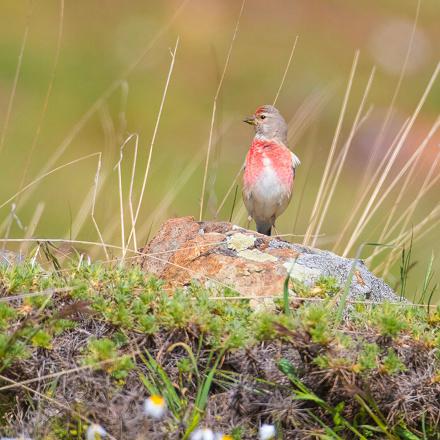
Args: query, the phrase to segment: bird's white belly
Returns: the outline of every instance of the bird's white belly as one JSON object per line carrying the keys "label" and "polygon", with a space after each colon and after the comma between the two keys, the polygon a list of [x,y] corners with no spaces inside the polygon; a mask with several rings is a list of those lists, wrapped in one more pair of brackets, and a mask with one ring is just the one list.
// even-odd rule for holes
{"label": "bird's white belly", "polygon": [[271,166],[264,166],[262,171],[255,183],[252,187],[250,196],[248,209],[252,217],[256,220],[268,220],[281,214],[286,208],[290,198],[290,190],[283,185],[276,173]]}

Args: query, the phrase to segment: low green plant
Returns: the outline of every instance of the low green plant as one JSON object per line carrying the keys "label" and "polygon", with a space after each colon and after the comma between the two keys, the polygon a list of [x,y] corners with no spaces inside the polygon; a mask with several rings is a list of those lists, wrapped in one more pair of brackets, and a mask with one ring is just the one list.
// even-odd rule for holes
{"label": "low green plant", "polygon": [[[347,313],[351,320],[334,320],[339,306],[332,297],[340,290],[336,280],[328,277],[318,280],[312,287],[300,286],[305,296],[313,296],[313,288],[325,293],[321,301],[289,301],[288,314],[282,299],[278,309],[255,311],[247,300],[231,299],[238,294],[230,290],[212,292],[196,283],[171,293],[162,288],[162,282],[143,273],[138,269],[98,264],[72,264],[72,270],[62,274],[26,264],[22,269],[0,267],[0,284],[14,288],[14,293],[22,292],[27,288],[36,293],[48,288],[50,293],[8,302],[0,301],[0,357],[3,371],[8,370],[23,358],[44,351],[56,350],[60,340],[64,342],[75,328],[84,326],[89,333],[92,320],[103,325],[106,333],[100,338],[89,338],[82,353],[82,364],[114,378],[115,389],[122,389],[128,376],[134,377],[144,385],[147,394],[162,394],[172,415],[167,422],[170,430],[179,429],[188,437],[193,429],[202,423],[212,394],[221,389],[229,392],[241,386],[242,375],[236,371],[218,368],[232,353],[243,353],[251,364],[260,362],[251,353],[269,346],[286,351],[299,350],[314,375],[323,378],[351,377],[356,387],[378,377],[395,381],[411,372],[414,367],[402,353],[400,342],[404,341],[419,350],[434,353],[440,345],[440,307],[429,312],[425,308],[391,304],[355,304]],[[399,439],[423,431],[427,437],[435,430],[429,417],[414,430],[417,422],[389,424],[379,410],[380,405],[361,393],[358,412],[349,413],[354,407],[345,398],[331,404],[317,391],[302,387],[299,373],[284,365],[292,385],[292,394],[295,399],[304,403],[310,422],[329,438],[346,438],[347,431],[357,438],[356,430],[367,439],[379,434]],[[256,374],[252,379],[252,393],[261,398],[276,385]],[[72,420],[70,431],[57,437],[71,440],[84,434]],[[156,341],[170,341],[162,349],[156,347]],[[159,362],[165,355],[169,361],[166,365]],[[440,374],[436,372],[431,379],[434,384]],[[242,435],[237,427],[236,439]],[[157,349],[162,355],[156,358]],[[129,348],[135,352],[127,355]]]}
{"label": "low green plant", "polygon": [[404,312],[402,312],[402,309],[386,303],[384,303],[381,307],[375,308],[372,314],[372,323],[378,330],[382,336],[394,338],[400,334],[404,330],[408,329],[408,324],[404,316]]}
{"label": "low green plant", "polygon": [[134,367],[134,363],[129,355],[120,355],[118,352],[116,343],[112,340],[108,338],[96,339],[94,338],[89,341],[87,349],[87,354],[84,359],[83,363],[99,369],[103,369],[117,379],[124,379]]}
{"label": "low green plant", "polygon": [[387,354],[382,360],[382,370],[391,375],[403,372],[407,370],[407,368],[403,362],[402,362],[397,354],[393,348],[388,348]]}
{"label": "low green plant", "polygon": [[375,343],[363,343],[362,348],[359,354],[357,364],[359,367],[359,371],[367,371],[375,369],[379,367],[379,362],[380,350],[379,346]]}

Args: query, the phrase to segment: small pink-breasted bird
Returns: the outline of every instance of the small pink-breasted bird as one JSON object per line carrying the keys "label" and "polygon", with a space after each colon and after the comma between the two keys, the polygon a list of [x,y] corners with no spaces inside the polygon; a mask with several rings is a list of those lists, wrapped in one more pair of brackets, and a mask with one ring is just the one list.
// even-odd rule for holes
{"label": "small pink-breasted bird", "polygon": [[255,221],[258,232],[267,235],[271,235],[271,231],[277,217],[282,214],[287,207],[291,197],[296,168],[300,163],[299,158],[287,148],[287,125],[285,120],[278,110],[272,105],[265,105],[257,108],[254,115],[243,121],[255,126],[255,136],[246,157],[245,170],[243,178],[243,199],[249,214]]}

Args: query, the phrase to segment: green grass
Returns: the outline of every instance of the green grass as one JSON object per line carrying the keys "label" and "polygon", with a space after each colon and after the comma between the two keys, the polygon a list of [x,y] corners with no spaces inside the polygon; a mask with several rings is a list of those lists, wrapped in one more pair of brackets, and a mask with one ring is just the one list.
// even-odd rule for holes
{"label": "green grass", "polygon": [[[274,422],[284,436],[313,432],[316,438],[357,438],[424,439],[437,438],[435,395],[440,386],[440,307],[428,313],[425,307],[355,304],[350,311],[350,321],[332,319],[338,309],[333,297],[339,289],[331,278],[322,279],[305,294],[320,301],[288,302],[282,293],[271,309],[260,311],[252,309],[248,300],[229,299],[227,289],[222,300],[210,299],[210,292],[196,284],[176,291],[165,290],[162,282],[149,277],[137,268],[83,263],[56,270],[48,270],[39,265],[26,263],[0,269],[1,300],[0,305],[0,414],[4,435],[15,435],[21,431],[31,432],[35,438],[79,439],[90,422],[97,422],[117,438],[119,432],[109,408],[114,401],[130,401],[128,413],[134,419],[124,429],[125,435],[135,435],[141,423],[152,436],[167,433],[173,438],[187,438],[196,427],[207,425],[241,439],[254,438],[259,422]],[[134,404],[151,394],[160,394],[165,398],[170,413],[163,420],[153,423],[142,418],[142,408]],[[44,427],[33,425],[34,416],[50,413],[55,408],[59,414]],[[389,401],[401,397],[400,388],[416,393],[396,408]],[[24,380],[31,380],[26,387],[1,388]],[[291,381],[289,386],[274,372],[278,369]],[[48,398],[68,404],[61,407]],[[40,377],[52,373],[61,373],[44,379]],[[41,371],[39,358],[46,363]]]}

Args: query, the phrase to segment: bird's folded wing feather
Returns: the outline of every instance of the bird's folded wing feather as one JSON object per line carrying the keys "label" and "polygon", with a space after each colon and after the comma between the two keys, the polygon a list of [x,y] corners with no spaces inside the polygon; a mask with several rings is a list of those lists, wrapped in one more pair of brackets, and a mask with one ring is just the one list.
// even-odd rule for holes
{"label": "bird's folded wing feather", "polygon": [[291,151],[291,156],[292,164],[293,168],[295,168],[301,164],[301,163],[298,157],[292,152]]}

